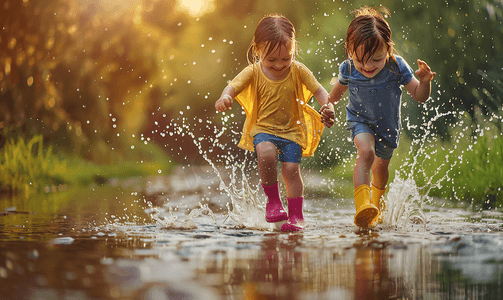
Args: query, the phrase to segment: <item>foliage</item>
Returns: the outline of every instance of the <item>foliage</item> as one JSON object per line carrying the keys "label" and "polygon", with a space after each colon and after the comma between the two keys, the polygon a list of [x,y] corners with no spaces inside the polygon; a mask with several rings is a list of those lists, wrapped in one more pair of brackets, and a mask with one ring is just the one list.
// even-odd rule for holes
{"label": "foliage", "polygon": [[[396,176],[413,179],[420,189],[421,194],[450,200],[454,205],[465,206],[470,206],[474,209],[501,209],[503,205],[503,171],[500,167],[503,162],[503,132],[501,128],[501,117],[484,118],[484,113],[479,110],[475,114],[477,121],[473,122],[471,116],[467,113],[457,117],[459,121],[448,131],[453,138],[449,141],[442,140],[439,136],[433,134],[426,129],[427,135],[419,136],[412,140],[405,136],[401,138],[400,145],[395,151],[389,167],[390,178],[388,182],[392,182]],[[356,155],[345,156],[338,165],[323,171],[324,175],[334,180],[345,180],[347,185],[352,185],[352,176]],[[351,194],[346,191],[343,196],[351,197]]]}
{"label": "foliage", "polygon": [[139,143],[128,157],[127,161],[121,160],[113,164],[98,164],[86,161],[77,156],[64,154],[56,155],[52,150],[52,146],[44,147],[43,138],[40,134],[26,141],[22,138],[18,138],[16,142],[12,137],[0,150],[0,192],[22,193],[26,196],[33,192],[48,191],[60,189],[64,186],[72,186],[87,185],[91,183],[103,184],[110,179],[126,179],[130,177],[144,177],[164,173],[169,173],[172,163],[158,147],[152,143]]}
{"label": "foliage", "polygon": [[[125,169],[147,168],[138,161],[166,161],[158,150],[166,152],[177,162],[194,162],[203,150],[193,146],[193,137],[186,134],[181,122],[190,123],[196,139],[215,135],[215,128],[223,125],[214,112],[214,102],[226,84],[246,66],[246,52],[258,20],[268,13],[283,13],[296,26],[300,49],[299,60],[307,65],[325,88],[329,91],[331,80],[338,74],[338,66],[344,59],[343,43],[347,27],[352,19],[351,11],[363,5],[372,5],[368,1],[250,0],[214,1],[213,9],[202,15],[194,16],[178,7],[178,1],[147,0],[112,2],[85,0],[30,1],[6,1],[0,8],[0,128],[0,139],[29,138],[41,134],[57,155],[66,159],[69,167],[99,169],[95,174],[105,174],[110,167],[134,162]],[[408,139],[413,140],[423,135],[422,124],[434,118],[437,113],[466,111],[476,124],[476,110],[487,116],[500,116],[503,99],[503,85],[500,74],[503,67],[502,10],[500,0],[458,0],[448,1],[426,0],[415,2],[384,0],[378,3],[389,8],[392,14],[387,18],[393,30],[393,39],[397,50],[415,70],[417,57],[426,60],[437,74],[432,86],[432,98],[427,106],[417,104],[405,93],[402,109],[403,127]],[[339,166],[354,158],[354,149],[345,130],[345,98],[336,107],[339,121],[334,128],[325,131],[319,150],[314,157],[305,160],[305,166],[320,168]],[[452,114],[435,122],[432,131],[438,133],[448,153],[455,144],[450,142],[452,125],[457,123],[459,114]],[[160,154],[153,160],[137,158],[139,147],[145,141],[159,146],[153,152]],[[243,121],[242,109],[236,103],[229,115],[237,133]],[[219,138],[226,151],[236,149],[235,136]],[[92,178],[92,172],[81,171],[83,178]],[[487,135],[487,143],[491,145],[499,142]],[[15,134],[6,135],[5,128],[14,128]],[[150,172],[170,163],[148,167]],[[494,124],[501,129],[501,120],[496,117]],[[395,157],[392,163],[397,165],[403,158]],[[64,175],[78,177],[79,171]],[[498,157],[488,156],[498,162]]]}
{"label": "foliage", "polygon": [[[410,96],[405,93],[403,99],[402,116],[412,116],[410,121],[413,126],[403,128],[408,135],[418,133],[424,115],[429,119],[435,117],[437,107],[440,113],[452,111],[468,112],[475,122],[475,108],[480,109],[487,117],[493,113],[500,114],[503,101],[503,86],[500,74],[503,67],[503,40],[495,38],[503,33],[503,11],[499,0],[468,1],[464,0],[447,1],[427,0],[415,3],[400,1],[383,0],[378,4],[388,7],[392,13],[386,18],[392,28],[394,45],[399,55],[403,56],[413,69],[417,69],[416,59],[421,59],[427,62],[437,74],[432,84],[431,102],[435,104],[425,111],[422,105],[415,103]],[[314,15],[308,27],[309,45],[303,49],[306,64],[319,74],[321,82],[327,87],[330,79],[338,75],[338,66],[345,58],[343,46],[347,27],[352,18],[349,12],[363,5],[372,5],[365,1],[355,1],[334,4],[328,1],[317,3],[319,12]],[[458,120],[453,116],[437,121],[434,130],[444,138],[448,138],[449,126]]]}
{"label": "foliage", "polygon": [[127,157],[120,159],[115,163],[109,164],[99,164],[83,160],[75,156],[69,156],[63,155],[70,171],[64,178],[74,185],[87,185],[91,183],[95,183],[102,184],[111,179],[127,179],[133,177],[146,177],[154,175],[165,174],[170,173],[172,166],[172,162],[159,147],[152,143],[141,143],[135,145],[133,150],[129,153]]}
{"label": "foliage", "polygon": [[390,165],[390,182],[396,173],[403,178],[412,177],[418,186],[423,188],[422,194],[445,198],[458,205],[470,205],[475,209],[501,208],[503,204],[503,172],[499,166],[503,161],[503,133],[500,128],[501,119],[495,117],[487,119],[483,117],[483,113],[479,111],[475,116],[480,119],[474,123],[468,114],[457,117],[460,121],[448,131],[454,137],[449,141],[443,141],[437,136],[430,135],[414,140],[403,138],[400,146],[397,150]]}
{"label": "foliage", "polygon": [[101,161],[109,159],[109,149],[121,147],[128,144],[127,139],[116,134],[127,128],[130,135],[141,135],[141,128],[148,119],[147,109],[152,105],[156,105],[155,99],[141,94],[142,87],[149,85],[148,80],[155,75],[153,54],[147,51],[152,43],[140,33],[135,24],[124,19],[110,18],[97,9],[87,7],[85,12],[74,0],[58,0],[49,2],[43,1],[11,1],[0,7],[2,11],[1,25],[0,52],[3,58],[0,62],[0,129],[15,126],[28,136],[43,134],[57,149],[75,152],[88,159]]}
{"label": "foliage", "polygon": [[[405,91],[403,96],[402,117],[402,127],[408,138],[413,139],[424,134],[422,125],[435,117],[437,113],[458,112],[468,112],[474,122],[478,122],[475,113],[477,109],[487,116],[500,115],[503,102],[503,87],[500,74],[503,67],[503,40],[495,38],[494,34],[503,33],[502,19],[503,15],[499,1],[490,0],[486,1],[439,1],[428,0],[415,3],[399,1],[381,1],[380,4],[390,8],[391,14],[387,19],[391,26],[396,49],[409,63],[413,69],[417,68],[416,59],[423,59],[438,73],[432,84],[432,91],[428,106],[418,104]],[[330,89],[330,81],[336,79],[339,64],[345,59],[343,44],[347,27],[352,19],[350,11],[363,5],[369,5],[368,1],[334,2],[327,1],[313,4],[312,16],[304,20],[297,26],[301,50],[300,60],[311,69],[325,88]],[[340,158],[351,155],[351,143],[347,139],[349,135],[344,129],[346,98],[336,106],[340,124],[335,130],[325,130],[320,147],[314,158],[306,161],[309,166],[331,167],[337,165]],[[455,113],[435,121],[429,130],[447,141],[450,137],[450,128],[459,121]],[[493,33],[485,34],[490,27]]]}
{"label": "foliage", "polygon": [[0,191],[21,192],[28,194],[30,190],[36,190],[47,185],[52,186],[64,183],[64,178],[67,171],[66,162],[57,160],[53,155],[51,146],[44,150],[43,143],[43,139],[41,135],[37,135],[27,142],[21,138],[16,141],[13,139],[7,142],[0,153]]}
{"label": "foliage", "polygon": [[[175,128],[166,128],[181,112],[187,117],[214,118],[213,103],[228,80],[232,79],[246,64],[245,52],[251,40],[256,22],[264,15],[273,12],[284,14],[296,25],[301,51],[298,59],[309,67],[328,90],[330,81],[337,73],[337,65],[345,59],[342,47],[346,29],[352,18],[350,12],[368,1],[329,1],[313,3],[309,1],[214,1],[214,11],[195,17],[177,7],[177,1],[143,0],[113,4],[93,1],[59,0],[49,2],[35,0],[31,1],[8,1],[2,8],[0,51],[0,129],[15,125],[31,135],[42,134],[60,149],[74,149],[89,159],[104,159],[110,149],[124,146],[123,136],[145,135],[162,145],[175,142]],[[428,0],[412,3],[384,0],[380,4],[389,7],[392,13],[388,19],[393,29],[396,50],[414,67],[416,58],[424,58],[437,72],[432,99],[442,111],[465,110],[473,116],[474,107],[480,107],[485,112],[499,112],[502,99],[501,80],[498,76],[502,66],[503,40],[494,37],[503,30],[501,25],[502,11],[496,0],[470,1],[463,0],[447,1]],[[412,116],[411,123],[418,126],[422,113],[432,117],[433,111],[425,111],[405,96],[403,114]],[[436,124],[437,131],[446,137],[449,124],[457,120],[451,118]],[[153,119],[159,122],[167,136],[152,133]],[[203,128],[200,135],[210,134]],[[492,28],[491,34],[485,34],[487,28]]]}
{"label": "foliage", "polygon": [[[404,133],[390,165],[390,182],[394,178],[396,170],[404,177],[413,173],[419,186],[429,186],[423,191],[431,195],[448,198],[455,202],[462,201],[471,203],[476,207],[498,207],[503,204],[501,188],[502,177],[496,169],[501,161],[501,152],[498,148],[501,141],[501,135],[493,131],[501,132],[501,110],[503,102],[503,85],[500,74],[503,67],[503,40],[495,38],[503,32],[502,20],[503,14],[500,1],[457,1],[421,1],[416,3],[391,1],[379,2],[391,10],[391,14],[387,19],[393,29],[393,38],[398,54],[404,57],[413,68],[417,68],[415,61],[418,57],[428,62],[437,75],[432,84],[432,97],[425,106],[415,103],[407,93],[403,94],[402,123]],[[304,58],[308,66],[319,72],[321,82],[326,84],[330,78],[337,76],[339,63],[345,59],[342,41],[345,37],[345,30],[352,18],[347,12],[368,3],[354,1],[337,7],[327,2],[318,4],[321,13],[313,17],[307,32],[311,38],[308,47],[304,48]],[[326,157],[316,163],[321,166],[337,166],[333,174],[339,174],[343,170],[349,170],[347,161],[354,161],[354,153],[344,147],[352,143],[345,140],[349,134],[339,131],[345,138],[324,135],[320,151],[328,153],[327,149],[342,149],[337,152],[347,162],[340,164]],[[425,130],[425,125],[441,113],[458,112],[438,119]],[[476,125],[494,128],[481,136]],[[346,99],[335,108],[343,112]],[[418,143],[426,133],[428,137],[421,147]],[[416,172],[410,169],[414,159],[419,160],[414,165]],[[415,156],[422,146],[424,152],[419,156]],[[345,14],[337,13],[340,6]],[[472,122],[463,120],[468,115]]]}
{"label": "foliage", "polygon": [[[500,1],[493,0],[479,1],[458,1],[432,1],[420,2],[415,6],[410,6],[400,12],[400,20],[407,20],[407,23],[402,22],[403,34],[398,34],[395,41],[403,55],[410,58],[409,62],[414,62],[415,58],[424,57],[439,75],[434,82],[432,97],[438,108],[440,113],[452,111],[468,112],[474,122],[476,108],[480,110],[486,117],[494,113],[500,114],[503,101],[503,92],[500,71],[503,67],[503,40],[495,37],[503,33],[503,12]],[[457,122],[457,118],[453,117],[437,122],[435,130],[442,136],[449,136],[448,132],[451,125]],[[421,106],[414,105],[404,113],[414,115],[420,115]],[[431,119],[436,113],[432,109],[424,113]],[[489,27],[491,34],[486,34]],[[417,121],[412,124],[419,125]],[[395,21],[393,17],[389,18]]]}
{"label": "foliage", "polygon": [[432,190],[431,195],[440,196],[446,198],[471,204],[474,209],[486,209],[501,208],[503,204],[503,169],[500,167],[503,162],[503,135],[500,130],[496,130],[494,126],[487,126],[478,128],[478,134],[474,136],[466,136],[463,142],[459,143],[454,149],[449,151],[445,148],[437,154],[438,158],[448,156],[457,158],[457,163],[450,168],[447,182],[437,189]]}

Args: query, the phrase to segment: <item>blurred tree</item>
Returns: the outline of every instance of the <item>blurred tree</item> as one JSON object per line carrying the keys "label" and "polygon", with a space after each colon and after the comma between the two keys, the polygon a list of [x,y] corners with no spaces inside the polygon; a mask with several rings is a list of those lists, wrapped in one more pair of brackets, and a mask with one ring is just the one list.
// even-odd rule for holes
{"label": "blurred tree", "polygon": [[74,35],[76,31],[76,12],[77,8],[66,1],[56,0],[49,3],[42,1],[4,1],[0,7],[1,12],[0,25],[0,77],[0,129],[15,128],[17,133],[22,132],[29,136],[38,133],[46,134],[59,129],[60,125],[65,126],[70,121],[62,104],[62,100],[58,85],[52,78],[53,72],[59,61],[60,54],[72,44]]}
{"label": "blurred tree", "polygon": [[[417,69],[417,58],[424,60],[438,73],[432,85],[431,98],[426,105],[417,104],[405,91],[403,98],[402,116],[404,132],[412,137],[422,136],[424,132],[422,126],[434,117],[437,113],[454,112],[468,112],[476,125],[477,121],[475,112],[478,107],[490,120],[493,115],[500,116],[503,102],[503,86],[501,72],[503,68],[503,40],[499,38],[503,33],[501,0],[468,1],[464,0],[445,1],[427,0],[412,3],[401,1],[382,0],[379,5],[387,6],[392,14],[386,18],[392,29],[396,51],[406,59],[413,69]],[[312,17],[305,20],[301,32],[307,32],[307,47],[303,47],[303,57],[307,65],[313,70],[328,91],[331,87],[328,82],[337,76],[339,64],[346,58],[343,47],[347,28],[353,17],[350,12],[364,5],[369,5],[368,1],[352,1],[318,2],[311,9]],[[347,135],[343,129],[345,124],[337,124],[334,128],[326,131],[320,149],[320,153],[331,153],[332,149],[340,148],[339,154],[346,155],[354,148],[348,148]],[[455,113],[437,120],[430,129],[445,139],[449,139],[449,128],[459,120]],[[315,165],[329,166],[337,163],[337,155],[329,157],[321,156],[315,159]],[[344,108],[347,100],[343,100],[337,107],[341,123],[345,118]],[[501,129],[501,118],[492,118],[493,122]]]}
{"label": "blurred tree", "polygon": [[[400,53],[407,57],[416,69],[415,58],[425,59],[438,74],[433,85],[432,99],[434,105],[430,106],[430,111],[426,112],[425,119],[419,118],[411,118],[412,124],[417,125],[422,121],[431,119],[436,113],[434,108],[438,107],[440,113],[449,111],[468,112],[475,122],[475,108],[479,107],[486,116],[499,115],[503,104],[503,88],[501,72],[503,68],[503,40],[499,37],[503,35],[503,13],[500,0],[468,1],[464,0],[450,1],[421,1],[414,5],[395,7],[396,13],[389,20],[395,28],[401,28],[403,32],[395,31],[395,42]],[[448,137],[451,124],[457,122],[457,117],[452,115],[437,122],[435,128],[441,136]],[[410,109],[406,109],[405,113],[412,115],[420,115],[423,109],[420,105],[412,105]],[[502,124],[497,124],[500,129]]]}
{"label": "blurred tree", "polygon": [[[289,18],[296,27],[301,50],[298,59],[309,67],[326,89],[330,90],[330,80],[337,75],[339,64],[345,59],[343,44],[347,27],[352,18],[349,12],[369,2],[364,0],[314,2],[306,0],[216,0],[212,11],[197,17],[177,8],[178,1],[144,0],[128,0],[108,6],[102,1],[80,0],[57,0],[48,2],[40,0],[6,0],[0,6],[0,126],[0,131],[29,136],[40,133],[56,146],[55,150],[65,149],[98,161],[112,161],[128,154],[127,149],[132,143],[153,141],[181,161],[194,161],[200,151],[182,123],[189,124],[196,138],[215,136],[215,127],[230,126],[236,134],[225,134],[220,139],[226,151],[239,151],[235,145],[244,119],[238,104],[222,118],[214,112],[214,103],[227,83],[246,66],[246,52],[257,23],[265,14],[280,13]],[[499,38],[503,32],[501,0],[470,1],[466,0],[441,1],[426,0],[415,3],[385,0],[380,2],[391,10],[390,22],[397,51],[415,68],[417,57],[426,60],[438,74],[433,85],[432,99],[427,111],[405,95],[402,116],[417,126],[439,111],[467,111],[474,117],[474,109],[479,106],[486,114],[501,113],[503,89],[501,81],[503,40]],[[335,149],[342,153],[351,152],[344,126],[345,115],[342,102],[338,107],[338,125],[324,135],[325,158]],[[438,133],[447,137],[449,125],[457,120],[453,116],[436,123]],[[420,134],[414,128],[403,127],[412,135]]]}
{"label": "blurred tree", "polygon": [[234,135],[229,131],[220,138],[219,142],[226,145],[225,150],[212,146],[212,141],[203,142],[204,146],[199,149],[199,145],[195,145],[192,136],[187,134],[187,128],[181,124],[190,124],[191,132],[197,137],[215,137],[215,127],[221,124],[221,116],[215,113],[214,104],[227,83],[247,65],[246,51],[252,39],[256,24],[265,14],[276,13],[284,14],[295,24],[300,24],[306,17],[306,3],[292,1],[296,6],[286,4],[282,1],[247,0],[243,1],[227,0],[225,1],[216,1],[214,11],[198,17],[191,17],[187,12],[177,12],[169,1],[149,1],[154,7],[149,13],[145,12],[144,26],[156,29],[163,40],[159,50],[158,64],[161,70],[160,87],[163,100],[161,107],[150,114],[149,127],[145,129],[145,135],[166,149],[170,155],[178,161],[193,163],[200,160],[200,150],[205,152],[212,147],[216,150],[206,154],[211,156],[230,153],[240,152],[234,139],[238,138],[244,116],[237,102],[228,114],[233,114],[232,120],[225,125],[238,133]]}
{"label": "blurred tree", "polygon": [[148,118],[149,105],[157,105],[149,93],[153,86],[149,79],[156,76],[156,57],[157,42],[152,40],[133,20],[141,10],[135,10],[111,17],[95,4],[83,8],[73,0],[43,1],[33,0],[29,1],[6,1],[2,7],[0,50],[1,55],[0,68],[0,127],[5,134],[29,136],[40,133],[60,150],[65,149],[96,161],[107,162],[115,161],[126,153],[116,150],[117,155],[109,156],[111,150],[128,149],[132,135],[140,133]]}
{"label": "blurred tree", "polygon": [[[58,66],[56,80],[62,83],[62,90],[65,100],[63,105],[70,117],[77,121],[82,137],[74,141],[76,149],[83,147],[81,152],[84,156],[94,160],[106,160],[113,159],[108,155],[111,149],[127,149],[130,144],[134,142],[132,136],[139,135],[146,124],[150,107],[158,105],[159,101],[150,97],[150,92],[155,89],[155,79],[157,74],[156,55],[157,42],[131,21],[139,13],[122,14],[118,17],[112,19],[103,11],[90,5],[79,17],[79,32],[82,38],[76,41],[66,52],[64,57]],[[128,155],[123,151],[118,151],[119,156]],[[68,77],[68,73],[75,75]]]}

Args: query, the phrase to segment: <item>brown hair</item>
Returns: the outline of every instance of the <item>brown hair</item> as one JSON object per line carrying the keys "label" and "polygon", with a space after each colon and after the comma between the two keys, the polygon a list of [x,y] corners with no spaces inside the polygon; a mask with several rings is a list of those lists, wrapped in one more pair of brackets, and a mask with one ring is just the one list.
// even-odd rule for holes
{"label": "brown hair", "polygon": [[[378,10],[367,6],[365,6],[352,12],[355,16],[348,28],[345,44],[346,57],[349,59],[350,54],[355,54],[358,61],[366,62],[384,45],[388,46],[387,55],[397,63],[393,54],[395,51],[393,46],[394,44],[391,38],[392,34],[390,26],[386,21],[383,15],[389,15],[390,13],[388,9],[382,6]],[[356,50],[362,46],[363,48],[363,57],[358,57]]]}
{"label": "brown hair", "polygon": [[277,47],[286,47],[287,44],[291,44],[294,49],[294,57],[297,55],[298,49],[296,38],[295,39],[296,33],[293,24],[284,16],[276,14],[268,15],[261,19],[255,31],[254,36],[247,52],[247,59],[249,64],[251,64],[259,61],[258,52],[259,49],[267,49],[265,56],[269,55]]}

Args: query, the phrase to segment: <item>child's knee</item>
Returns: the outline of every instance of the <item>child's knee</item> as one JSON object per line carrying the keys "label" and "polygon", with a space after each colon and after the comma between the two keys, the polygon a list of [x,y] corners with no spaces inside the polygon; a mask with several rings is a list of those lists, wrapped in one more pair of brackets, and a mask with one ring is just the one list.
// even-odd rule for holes
{"label": "child's knee", "polygon": [[282,170],[282,175],[284,179],[285,180],[292,181],[296,181],[301,180],[301,178],[299,164],[295,163],[283,163]]}
{"label": "child's knee", "polygon": [[375,149],[371,145],[367,145],[369,146],[366,146],[358,148],[358,156],[362,159],[366,161],[373,161],[375,156]]}
{"label": "child's knee", "polygon": [[259,144],[258,144],[256,148],[258,161],[259,160],[265,162],[275,162],[277,158],[277,148],[272,143],[268,142],[263,142]]}

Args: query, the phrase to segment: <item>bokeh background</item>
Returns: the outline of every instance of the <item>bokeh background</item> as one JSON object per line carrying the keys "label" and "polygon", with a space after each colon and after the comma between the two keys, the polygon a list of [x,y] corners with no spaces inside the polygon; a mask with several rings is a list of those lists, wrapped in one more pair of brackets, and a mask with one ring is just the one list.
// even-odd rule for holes
{"label": "bokeh background", "polygon": [[[488,178],[479,188],[481,195],[492,195],[492,202],[500,200],[503,174],[496,169],[483,169],[501,162],[501,117],[503,94],[503,0],[348,1],[332,0],[176,0],[4,0],[0,6],[0,144],[2,152],[0,186],[5,191],[25,190],[68,183],[76,173],[97,180],[119,165],[126,165],[131,172],[140,165],[149,172],[168,172],[173,164],[202,164],[201,153],[211,146],[218,127],[232,127],[239,133],[244,117],[238,104],[224,116],[215,114],[214,105],[225,85],[246,66],[246,52],[257,23],[267,13],[280,13],[289,18],[296,27],[301,50],[298,59],[310,68],[323,86],[330,91],[330,81],[337,76],[338,66],[345,58],[343,44],[347,27],[352,18],[351,11],[363,5],[386,6],[391,12],[387,19],[391,26],[396,49],[415,70],[418,57],[427,62],[437,74],[428,105],[418,105],[405,93],[402,114],[406,139],[412,141],[428,133],[452,157],[462,157],[458,166],[467,165],[456,174],[465,182],[456,182],[460,188],[471,190],[467,183],[477,169]],[[344,158],[355,155],[344,128],[344,99],[337,109],[338,123],[332,130],[326,130],[318,155],[306,161],[307,166],[323,169],[337,167]],[[238,152],[235,135],[226,134],[219,139],[221,146],[207,154],[215,156]],[[14,152],[27,152],[26,157],[46,155],[30,168],[46,173],[21,179],[23,173],[30,173]],[[464,152],[452,154],[459,143],[495,151],[475,154],[470,159]],[[425,124],[441,113],[449,113],[425,128]],[[467,191],[457,198],[473,198],[474,192]],[[451,188],[441,194],[450,197],[455,195]],[[193,139],[211,140],[198,146]],[[86,174],[89,163],[98,169]],[[476,136],[484,137],[484,141],[473,141]]]}

